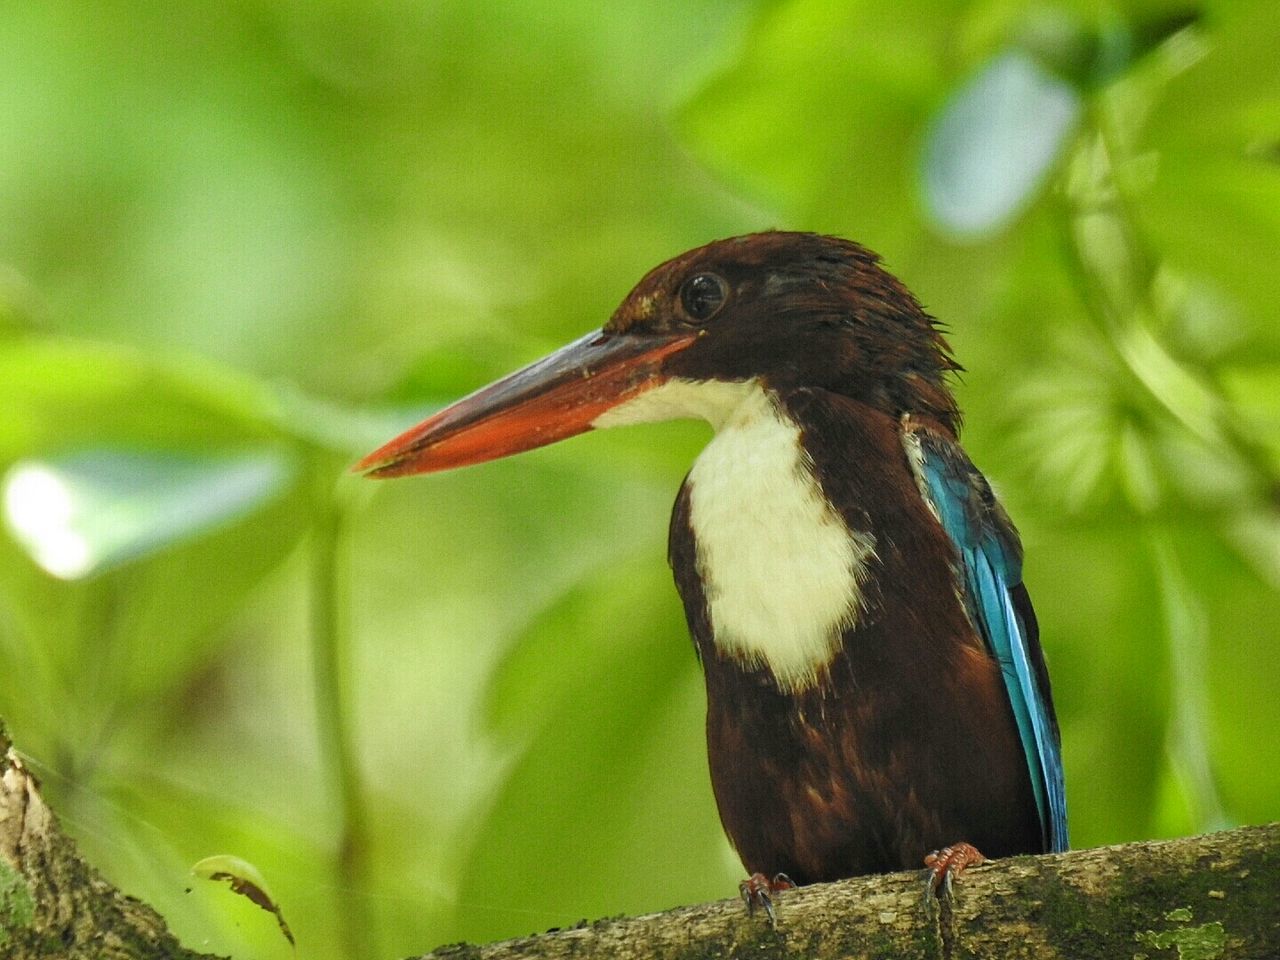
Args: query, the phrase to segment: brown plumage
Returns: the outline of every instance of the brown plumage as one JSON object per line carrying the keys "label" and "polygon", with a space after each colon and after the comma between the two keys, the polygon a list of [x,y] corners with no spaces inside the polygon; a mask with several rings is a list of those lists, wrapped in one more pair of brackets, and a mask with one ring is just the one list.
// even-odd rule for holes
{"label": "brown plumage", "polygon": [[917,493],[903,452],[897,419],[886,413],[852,409],[850,399],[803,388],[785,399],[790,414],[825,441],[812,449],[815,474],[832,503],[842,505],[847,524],[873,533],[879,546],[860,624],[844,634],[841,650],[820,684],[800,694],[779,692],[766,670],[749,671],[717,651],[711,637],[684,489],[676,502],[670,530],[670,560],[706,677],[708,751],[713,785],[723,825],[750,873],[784,873],[799,884],[920,866],[925,852],[967,839],[991,857],[1042,850],[1041,830],[1020,744],[996,664],[983,647],[955,592],[954,549]]}

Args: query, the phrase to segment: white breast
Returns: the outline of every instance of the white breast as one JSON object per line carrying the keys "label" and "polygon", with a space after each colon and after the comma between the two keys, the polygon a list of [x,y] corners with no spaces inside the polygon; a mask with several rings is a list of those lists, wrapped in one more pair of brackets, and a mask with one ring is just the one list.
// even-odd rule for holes
{"label": "white breast", "polygon": [[751,667],[768,667],[781,689],[796,692],[813,685],[839,649],[842,632],[856,621],[861,595],[860,585],[875,550],[871,534],[851,531],[825,500],[800,443],[800,430],[765,389],[753,381],[735,383],[674,383],[655,389],[605,416],[596,426],[691,415],[709,420],[718,432],[696,461],[689,476],[691,521],[716,647]]}

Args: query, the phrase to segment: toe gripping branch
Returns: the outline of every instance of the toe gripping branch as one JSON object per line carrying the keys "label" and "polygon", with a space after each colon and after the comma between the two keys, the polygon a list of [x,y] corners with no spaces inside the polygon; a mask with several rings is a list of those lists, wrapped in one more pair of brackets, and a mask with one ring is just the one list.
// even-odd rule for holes
{"label": "toe gripping branch", "polygon": [[774,902],[776,895],[782,891],[794,888],[796,884],[784,873],[775,874],[771,879],[758,872],[739,884],[740,895],[747,907],[749,915],[753,916],[758,908],[763,909],[768,917],[771,927],[776,929],[777,923]]}
{"label": "toe gripping branch", "polygon": [[986,862],[986,857],[974,846],[965,842],[960,842],[929,853],[924,859],[925,867],[924,876],[926,880],[925,895],[926,899],[935,896],[952,897],[954,881],[970,866],[976,866]]}

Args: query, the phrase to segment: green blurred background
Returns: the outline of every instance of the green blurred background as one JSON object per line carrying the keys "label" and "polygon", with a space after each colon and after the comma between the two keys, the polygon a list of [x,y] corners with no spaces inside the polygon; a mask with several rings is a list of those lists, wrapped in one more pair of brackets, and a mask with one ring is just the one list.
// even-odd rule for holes
{"label": "green blurred background", "polygon": [[426,0],[235,0],[224,3],[8,1],[0,28],[0,710],[68,828],[113,882],[157,905],[188,945],[246,957],[290,957],[271,917],[189,871],[212,853],[242,856],[266,877],[307,957],[385,957],[733,894],[740,869],[720,832],[704,766],[701,681],[665,564],[666,513],[707,429],[680,423],[606,433],[455,474],[378,485],[344,474],[351,461],[434,407],[598,325],[650,265],[716,237],[770,227],[838,232],[872,246],[948,327],[962,363],[967,449],[994,481],[1022,532],[1064,734],[1073,845],[1086,846],[1280,818],[1280,327],[1275,310],[1280,232],[1280,8],[1271,0],[973,0],[649,0],[467,3]]}

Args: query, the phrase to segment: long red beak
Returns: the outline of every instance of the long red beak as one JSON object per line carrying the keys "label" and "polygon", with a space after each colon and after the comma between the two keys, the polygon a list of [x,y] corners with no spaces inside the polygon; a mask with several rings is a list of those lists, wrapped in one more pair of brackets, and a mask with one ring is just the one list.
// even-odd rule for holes
{"label": "long red beak", "polygon": [[433,472],[480,463],[543,446],[587,431],[601,414],[664,382],[662,360],[694,342],[698,334],[658,335],[612,334],[594,332],[452,404],[363,458],[353,469],[375,478]]}

